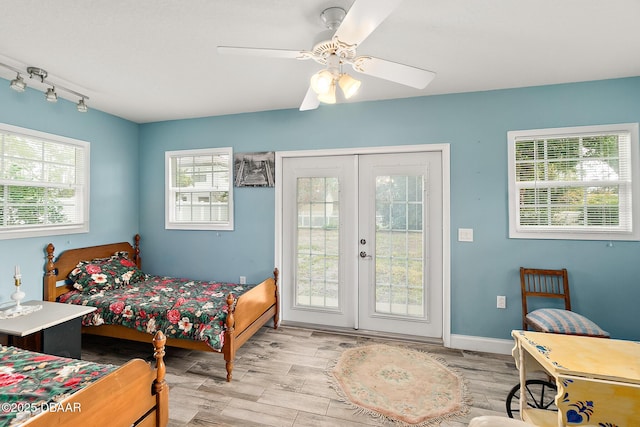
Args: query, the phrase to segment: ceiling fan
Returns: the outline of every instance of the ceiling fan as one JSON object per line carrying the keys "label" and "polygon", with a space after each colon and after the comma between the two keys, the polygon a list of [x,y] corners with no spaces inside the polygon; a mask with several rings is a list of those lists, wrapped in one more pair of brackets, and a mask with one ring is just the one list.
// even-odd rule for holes
{"label": "ceiling fan", "polygon": [[323,33],[324,38],[309,51],[244,47],[218,46],[217,51],[221,54],[231,54],[303,60],[312,59],[326,67],[312,76],[309,88],[300,107],[300,111],[316,109],[320,102],[329,103],[336,103],[336,87],[340,87],[346,99],[350,98],[359,88],[360,82],[343,71],[343,65],[349,65],[357,72],[420,89],[424,88],[435,76],[434,72],[366,55],[356,56],[356,48],[399,6],[402,0],[356,0],[347,13],[341,7],[331,7],[324,10],[320,16],[328,30]]}

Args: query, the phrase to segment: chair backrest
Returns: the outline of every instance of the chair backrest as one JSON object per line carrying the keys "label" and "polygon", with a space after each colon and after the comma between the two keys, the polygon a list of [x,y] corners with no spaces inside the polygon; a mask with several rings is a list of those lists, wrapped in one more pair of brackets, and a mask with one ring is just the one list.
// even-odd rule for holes
{"label": "chair backrest", "polygon": [[527,331],[526,315],[529,314],[527,300],[530,297],[537,297],[563,299],[566,310],[571,310],[571,306],[567,270],[563,269],[556,270],[550,269],[538,269],[521,267],[520,271],[523,319],[523,329]]}

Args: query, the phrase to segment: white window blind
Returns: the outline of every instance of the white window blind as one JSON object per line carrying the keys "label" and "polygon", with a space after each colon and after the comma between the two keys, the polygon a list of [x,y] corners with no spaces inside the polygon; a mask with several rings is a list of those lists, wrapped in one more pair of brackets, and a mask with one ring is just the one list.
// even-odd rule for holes
{"label": "white window blind", "polygon": [[233,230],[233,202],[232,191],[233,175],[232,148],[225,148],[173,151],[165,153],[166,169],[166,206],[165,229],[225,230]]}
{"label": "white window blind", "polygon": [[633,124],[612,125],[509,132],[510,237],[624,240],[636,240],[638,236],[637,182],[638,156],[638,124]]}
{"label": "white window blind", "polygon": [[4,124],[0,124],[0,239],[87,232],[89,227],[89,205],[89,143],[81,141]]}

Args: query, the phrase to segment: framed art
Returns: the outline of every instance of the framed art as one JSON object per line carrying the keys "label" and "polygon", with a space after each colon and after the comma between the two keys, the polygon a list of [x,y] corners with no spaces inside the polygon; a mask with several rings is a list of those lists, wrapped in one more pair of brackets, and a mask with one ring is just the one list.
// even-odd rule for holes
{"label": "framed art", "polygon": [[274,171],[275,165],[275,152],[259,152],[255,153],[237,153],[234,155],[235,187],[274,187],[275,181],[275,175]]}

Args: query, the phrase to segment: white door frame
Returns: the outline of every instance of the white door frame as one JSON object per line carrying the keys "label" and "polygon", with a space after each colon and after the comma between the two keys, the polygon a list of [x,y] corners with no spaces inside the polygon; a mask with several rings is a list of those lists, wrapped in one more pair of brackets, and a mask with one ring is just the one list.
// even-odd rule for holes
{"label": "white door frame", "polygon": [[[337,149],[315,150],[282,151],[276,152],[275,159],[275,238],[274,265],[280,270],[283,256],[283,224],[282,163],[282,159],[288,157],[304,157],[342,155],[381,154],[413,152],[430,152],[437,151],[441,153],[442,159],[442,270],[443,287],[442,292],[443,305],[442,309],[443,343],[445,347],[450,347],[451,341],[451,319],[450,302],[451,298],[450,285],[450,202],[450,144],[424,144],[420,145],[386,146],[382,147],[360,147]],[[351,236],[355,242],[358,238],[357,227]],[[282,282],[283,276],[281,274],[279,286],[282,290],[284,286]]]}

